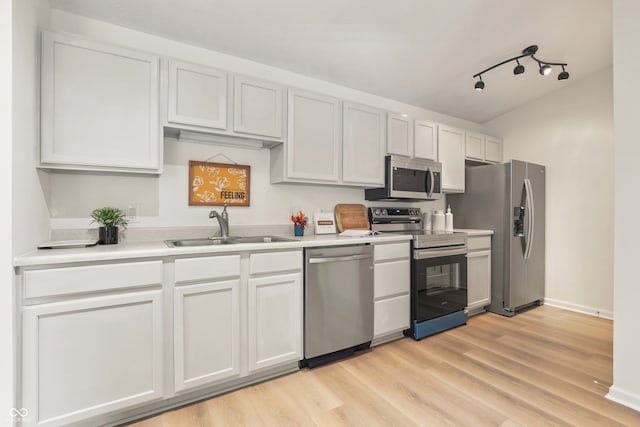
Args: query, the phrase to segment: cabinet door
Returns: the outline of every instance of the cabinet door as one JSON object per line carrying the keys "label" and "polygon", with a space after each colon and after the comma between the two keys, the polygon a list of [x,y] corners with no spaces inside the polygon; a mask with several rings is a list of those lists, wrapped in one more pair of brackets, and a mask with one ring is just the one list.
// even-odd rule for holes
{"label": "cabinet door", "polygon": [[457,193],[464,192],[465,186],[465,133],[463,130],[441,125],[438,128],[438,158],[442,165],[442,183],[441,188],[446,193]]}
{"label": "cabinet door", "polygon": [[104,170],[140,172],[158,172],[161,168],[161,140],[158,109],[159,81],[159,57],[152,55],[133,51],[63,35],[44,32],[42,37],[41,110],[41,165],[45,167],[86,170]]}
{"label": "cabinet door", "polygon": [[337,99],[296,89],[289,89],[288,113],[287,168],[287,174],[289,178],[317,181],[339,182],[340,143],[341,139],[341,122],[340,101]]}
{"label": "cabinet door", "polygon": [[175,391],[180,391],[207,384],[238,375],[240,371],[240,325],[239,279],[220,282],[175,287],[174,292],[174,345]]}
{"label": "cabinet door", "polygon": [[387,154],[392,154],[408,156],[413,156],[413,128],[411,119],[406,114],[388,113],[387,128]]}
{"label": "cabinet door", "polygon": [[466,140],[465,157],[472,160],[484,161],[485,149],[485,139],[484,135],[467,132],[466,135]]}
{"label": "cabinet door", "polygon": [[498,163],[502,162],[502,141],[499,139],[493,137],[487,136],[485,140],[485,159],[487,162]]}
{"label": "cabinet door", "polygon": [[235,76],[234,81],[234,131],[249,134],[282,138],[283,104],[283,88],[275,84],[242,76]]}
{"label": "cabinet door", "polygon": [[419,120],[414,121],[414,157],[419,158],[433,160],[437,160],[438,156],[437,145],[438,137],[438,125],[435,123]]}
{"label": "cabinet door", "polygon": [[256,371],[283,363],[302,359],[302,286],[301,273],[287,274],[254,278],[250,278],[248,282],[248,317],[249,371]]}
{"label": "cabinet door", "polygon": [[410,296],[407,294],[375,301],[374,306],[374,339],[384,335],[408,329],[410,325]]}
{"label": "cabinet door", "polygon": [[342,182],[348,183],[378,186],[384,185],[385,128],[384,112],[378,109],[348,102],[344,102],[343,142],[342,175]]}
{"label": "cabinet door", "polygon": [[167,121],[174,123],[198,126],[217,129],[227,129],[226,113],[227,109],[227,72],[199,65],[172,60],[168,64],[169,69],[168,78],[168,90]]}
{"label": "cabinet door", "polygon": [[93,416],[162,398],[163,388],[163,369],[162,290],[90,298],[67,302],[46,304],[26,307],[23,312],[23,406],[29,410],[29,418],[34,420],[35,425],[65,425],[86,419]]}
{"label": "cabinet door", "polygon": [[469,310],[480,308],[489,305],[491,301],[491,250],[485,250],[487,251],[470,252],[467,254],[468,306]]}

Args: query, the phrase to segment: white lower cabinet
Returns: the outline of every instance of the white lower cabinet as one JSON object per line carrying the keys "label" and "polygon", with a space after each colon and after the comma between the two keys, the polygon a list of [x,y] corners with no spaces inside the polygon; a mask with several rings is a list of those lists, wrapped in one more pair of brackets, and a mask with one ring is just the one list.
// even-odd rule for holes
{"label": "white lower cabinet", "polygon": [[301,272],[288,274],[276,275],[248,279],[248,332],[249,372],[255,371],[278,365],[284,362],[301,360],[302,356],[302,281]]}
{"label": "white lower cabinet", "polygon": [[163,332],[162,291],[158,290],[103,296],[29,306],[23,309],[23,397],[22,406],[29,411],[28,417],[35,426],[57,426],[85,420],[98,415],[163,398]]}
{"label": "white lower cabinet", "polygon": [[409,328],[410,324],[410,252],[409,241],[400,243],[380,244],[374,246],[374,344],[378,344],[401,336],[402,331]]}
{"label": "white lower cabinet", "polygon": [[183,286],[174,288],[174,345],[175,391],[181,391],[240,375],[240,304],[239,295],[240,279]]}
{"label": "white lower cabinet", "polygon": [[488,306],[491,302],[491,236],[478,236],[476,237],[468,237],[467,242],[467,246],[469,251],[467,255],[467,263],[468,309],[471,315],[483,311],[485,306]]}

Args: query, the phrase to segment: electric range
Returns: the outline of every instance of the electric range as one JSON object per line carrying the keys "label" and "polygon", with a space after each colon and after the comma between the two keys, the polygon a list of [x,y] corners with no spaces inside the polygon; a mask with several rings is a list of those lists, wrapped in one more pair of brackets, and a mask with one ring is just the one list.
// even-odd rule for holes
{"label": "electric range", "polygon": [[411,320],[410,327],[404,334],[417,340],[454,327],[467,323],[467,285],[466,234],[459,232],[429,231],[423,229],[422,213],[420,208],[371,207],[368,212],[372,230],[384,233],[412,234],[411,255]]}

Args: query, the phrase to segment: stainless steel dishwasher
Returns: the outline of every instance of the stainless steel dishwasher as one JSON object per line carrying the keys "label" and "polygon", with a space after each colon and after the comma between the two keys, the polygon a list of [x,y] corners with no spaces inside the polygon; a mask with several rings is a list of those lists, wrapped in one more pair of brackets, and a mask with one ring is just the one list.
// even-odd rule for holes
{"label": "stainless steel dishwasher", "polygon": [[304,360],[300,365],[313,367],[351,354],[358,350],[368,348],[373,337],[373,301],[374,297],[373,246],[366,244],[313,248],[305,250],[304,341]]}

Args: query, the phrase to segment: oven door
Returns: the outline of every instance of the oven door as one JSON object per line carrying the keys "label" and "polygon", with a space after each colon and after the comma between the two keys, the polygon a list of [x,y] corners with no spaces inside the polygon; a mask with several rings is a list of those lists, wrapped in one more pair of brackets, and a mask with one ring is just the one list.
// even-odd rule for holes
{"label": "oven door", "polygon": [[431,249],[414,250],[412,266],[412,319],[418,322],[431,319],[465,309],[467,305],[467,271],[466,248],[439,248]]}

